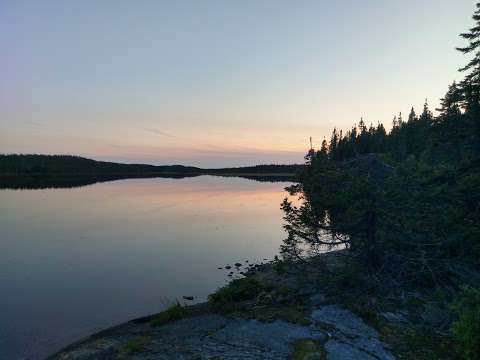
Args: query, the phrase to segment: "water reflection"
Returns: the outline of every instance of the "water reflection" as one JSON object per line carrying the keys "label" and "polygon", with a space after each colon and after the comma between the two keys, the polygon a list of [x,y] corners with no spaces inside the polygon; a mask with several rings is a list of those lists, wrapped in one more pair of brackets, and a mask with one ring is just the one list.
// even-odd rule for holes
{"label": "water reflection", "polygon": [[[0,189],[39,189],[62,188],[73,188],[95,184],[101,182],[105,182],[117,180],[149,178],[179,179],[202,176],[201,174],[189,174],[149,175],[140,175],[136,174],[128,176],[122,175],[87,175],[65,176],[43,174],[38,176],[32,175],[12,176],[0,175]],[[245,176],[237,175],[236,177],[262,182],[288,182],[296,180],[294,176],[277,176],[273,175],[267,176]]]}
{"label": "water reflection", "polygon": [[279,206],[286,193],[282,190],[288,183],[261,183],[243,179],[201,176],[196,178],[173,179],[134,179],[102,183],[73,189],[0,191],[0,226],[2,230],[0,241],[0,316],[2,323],[0,330],[0,358],[12,359],[24,357],[39,359],[68,343],[100,329],[130,319],[161,310],[167,299],[180,298],[184,295],[194,295],[199,302],[226,280],[226,274],[216,268],[239,261],[271,258],[277,253],[284,235],[281,228],[282,215]]}

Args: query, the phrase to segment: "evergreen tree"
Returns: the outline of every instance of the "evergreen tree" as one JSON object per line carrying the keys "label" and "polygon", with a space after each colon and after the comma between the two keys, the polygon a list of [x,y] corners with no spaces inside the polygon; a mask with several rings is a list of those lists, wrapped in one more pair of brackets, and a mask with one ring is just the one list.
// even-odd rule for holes
{"label": "evergreen tree", "polygon": [[463,67],[458,70],[467,73],[465,79],[462,81],[461,86],[464,93],[464,108],[468,111],[474,111],[478,113],[480,106],[480,3],[476,4],[477,9],[472,17],[475,22],[475,27],[470,28],[468,32],[460,34],[460,36],[468,41],[468,46],[456,48],[457,50],[465,54],[473,54],[473,58]]}
{"label": "evergreen tree", "polygon": [[480,52],[478,51],[480,48],[480,3],[476,4],[477,9],[472,17],[476,23],[474,27],[470,28],[468,32],[460,34],[461,37],[465,39],[470,43],[465,47],[458,47],[457,50],[465,54],[473,53],[474,57],[467,64],[458,71],[470,71],[466,76],[465,81],[470,82],[478,83],[480,79]]}
{"label": "evergreen tree", "polygon": [[412,107],[408,118],[408,123],[411,123],[417,120],[417,116],[415,112],[414,107]]}
{"label": "evergreen tree", "polygon": [[392,121],[392,130],[396,130],[399,126],[398,121],[396,115],[395,115]]}
{"label": "evergreen tree", "polygon": [[449,87],[447,92],[444,97],[440,101],[440,107],[436,109],[440,114],[440,118],[447,116],[456,116],[461,113],[460,108],[462,100],[462,96],[461,91],[457,85],[455,80]]}
{"label": "evergreen tree", "polygon": [[420,121],[424,121],[428,122],[432,120],[433,120],[433,115],[431,111],[429,109],[428,101],[429,100],[425,99],[424,108],[423,106],[423,111],[418,120]]}
{"label": "evergreen tree", "polygon": [[321,156],[321,157],[326,158],[328,155],[328,145],[326,139],[324,138],[322,142],[320,151],[319,152]]}
{"label": "evergreen tree", "polygon": [[336,159],[337,155],[337,149],[339,138],[336,128],[334,128],[331,137],[329,149],[329,154],[331,159]]}
{"label": "evergreen tree", "polygon": [[[330,144],[324,141],[311,166],[307,167],[301,186],[303,203],[298,207],[286,200],[283,205],[288,236],[282,251],[295,257],[305,249],[319,249],[320,245],[344,244],[352,257],[364,260],[362,270],[373,269],[381,287],[388,283],[434,285],[442,282],[457,286],[472,274],[480,274],[480,120],[479,104],[480,62],[480,2],[474,16],[477,26],[461,36],[470,41],[469,46],[458,50],[468,54],[473,53],[476,57],[461,71],[468,71],[466,78],[458,85],[454,82],[441,100],[438,118],[434,117],[426,100],[419,117],[412,106],[407,122],[403,122],[401,113],[395,117],[391,131],[387,134],[383,125],[366,127],[363,119],[343,136],[334,129]],[[366,153],[378,153],[367,156],[357,156]]]}
{"label": "evergreen tree", "polygon": [[363,120],[363,119],[362,117],[359,123],[358,127],[360,131],[360,135],[361,135],[367,131],[367,128]]}

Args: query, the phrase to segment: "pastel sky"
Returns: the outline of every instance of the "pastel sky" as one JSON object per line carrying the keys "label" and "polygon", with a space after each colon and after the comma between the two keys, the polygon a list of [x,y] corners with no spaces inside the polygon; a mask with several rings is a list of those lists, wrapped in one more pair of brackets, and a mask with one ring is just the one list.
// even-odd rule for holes
{"label": "pastel sky", "polygon": [[389,126],[395,113],[408,111],[413,104],[419,111],[426,97],[434,109],[450,82],[461,77],[456,70],[467,60],[453,49],[463,43],[457,35],[470,27],[475,1],[471,0],[297,0],[216,0],[189,1],[127,0],[40,1],[0,0],[0,153],[48,153],[76,154],[103,160],[165,164],[177,163],[212,167],[301,162],[311,135],[316,145],[335,127],[346,129],[363,117],[367,123],[382,121]]}

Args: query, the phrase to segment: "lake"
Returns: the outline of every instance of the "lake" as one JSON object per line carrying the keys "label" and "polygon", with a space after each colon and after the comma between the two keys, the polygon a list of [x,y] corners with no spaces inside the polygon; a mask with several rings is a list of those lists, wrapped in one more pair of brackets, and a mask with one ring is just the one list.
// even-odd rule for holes
{"label": "lake", "polygon": [[263,261],[274,257],[284,236],[280,203],[287,194],[283,188],[291,183],[283,182],[259,182],[246,179],[202,176],[182,179],[135,179],[121,180],[68,189],[16,190],[0,190],[0,320],[0,359],[41,359],[74,341],[105,328],[131,319],[160,311],[177,299],[183,303],[182,296],[194,296],[196,301],[205,301],[209,293],[228,282],[227,271],[217,269],[228,264]]}

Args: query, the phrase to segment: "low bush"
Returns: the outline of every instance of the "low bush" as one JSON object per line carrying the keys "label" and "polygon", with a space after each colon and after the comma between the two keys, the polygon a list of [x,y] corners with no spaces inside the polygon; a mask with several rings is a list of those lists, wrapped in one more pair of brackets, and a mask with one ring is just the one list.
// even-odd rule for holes
{"label": "low bush", "polygon": [[455,302],[453,307],[458,316],[458,320],[453,323],[452,330],[453,336],[458,348],[459,352],[465,360],[480,360],[480,288],[475,288],[467,287]]}
{"label": "low bush", "polygon": [[263,288],[262,284],[257,280],[247,276],[246,278],[236,279],[229,283],[228,285],[221,288],[209,296],[209,301],[219,309],[227,310],[234,307],[235,303],[255,298],[262,290]]}
{"label": "low bush", "polygon": [[140,353],[144,351],[147,346],[151,343],[151,338],[148,336],[139,336],[130,340],[124,345],[120,349],[118,353],[116,358],[120,360],[121,359],[127,359],[132,357],[130,356]]}
{"label": "low bush", "polygon": [[182,319],[182,318],[186,317],[187,313],[186,309],[181,305],[177,303],[168,308],[168,309],[160,313],[155,316],[151,323],[154,326],[160,326],[165,324],[171,322]]}

